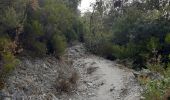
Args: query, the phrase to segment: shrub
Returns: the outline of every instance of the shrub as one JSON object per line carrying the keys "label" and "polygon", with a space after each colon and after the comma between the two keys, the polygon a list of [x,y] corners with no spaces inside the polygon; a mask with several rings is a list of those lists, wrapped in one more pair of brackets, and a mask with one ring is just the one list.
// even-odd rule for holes
{"label": "shrub", "polygon": [[44,32],[42,24],[37,20],[31,20],[31,21],[25,24],[25,33],[23,33],[21,37],[21,41],[20,41],[23,45],[24,48],[26,52],[27,53],[32,56],[41,56],[46,55],[47,51],[46,42],[43,37],[44,37]]}
{"label": "shrub", "polygon": [[119,59],[124,58],[125,55],[124,54],[125,50],[126,52],[125,47],[117,45],[113,45],[112,48],[113,55],[117,58],[121,58]]}
{"label": "shrub", "polygon": [[73,72],[70,78],[69,77],[69,82],[73,84],[76,84],[79,79],[79,74],[77,72]]}
{"label": "shrub", "polygon": [[146,66],[150,71],[159,73],[163,75],[165,74],[165,67],[164,66],[161,62],[161,56],[160,55],[157,57],[155,56],[151,58],[147,61],[147,65]]}
{"label": "shrub", "polygon": [[113,54],[116,58],[123,59],[129,58],[130,59],[135,59],[136,56],[139,52],[138,48],[140,47],[138,47],[134,44],[133,43],[129,43],[125,46],[116,45],[116,44],[112,46],[112,50]]}
{"label": "shrub", "polygon": [[0,15],[1,21],[5,27],[5,29],[11,29],[16,28],[19,24],[19,20],[20,22],[19,17],[19,16],[14,8],[10,7],[12,8],[8,8],[5,12],[4,14]]}
{"label": "shrub", "polygon": [[2,37],[4,36],[0,37],[0,62],[2,63],[0,67],[1,67],[0,70],[0,79],[4,78],[6,75],[8,73],[13,70],[15,66],[19,63],[19,60],[17,60],[13,53],[13,49],[16,49],[12,47],[11,46],[12,42],[6,37]]}
{"label": "shrub", "polygon": [[7,73],[14,69],[14,67],[19,63],[19,59],[18,61],[13,54],[9,52],[5,52],[7,53],[2,54],[2,60],[3,58],[2,62],[4,63],[3,65],[4,69],[3,67],[3,72]]}
{"label": "shrub", "polygon": [[164,76],[163,74],[164,78],[161,80],[151,80],[147,83],[146,87],[146,91],[145,91],[144,95],[146,99],[147,100],[170,100],[168,99],[169,97],[170,83],[170,79],[169,75],[170,69],[170,67],[169,64],[167,68],[164,72]]}
{"label": "shrub", "polygon": [[61,79],[57,81],[58,84],[56,88],[58,90],[61,92],[70,92],[71,88],[71,83],[67,80],[65,79]]}
{"label": "shrub", "polygon": [[60,92],[71,92],[71,90],[75,89],[75,87],[77,83],[77,82],[79,79],[79,74],[76,72],[72,72],[71,76],[67,78],[61,77],[57,79],[56,84],[56,89]]}
{"label": "shrub", "polygon": [[43,27],[39,21],[38,20],[34,20],[33,22],[32,20],[31,29],[35,35],[35,36],[39,36],[39,37],[44,35]]}
{"label": "shrub", "polygon": [[151,52],[149,53],[154,52],[159,49],[160,43],[159,44],[159,39],[154,37],[151,37],[149,41],[147,43],[147,49]]}
{"label": "shrub", "polygon": [[102,35],[98,35],[96,36],[86,36],[85,41],[85,45],[89,51],[95,54],[106,57],[111,56],[112,56],[112,45],[110,41],[109,42],[109,38],[103,37]]}
{"label": "shrub", "polygon": [[35,41],[33,45],[32,43],[33,50],[32,54],[34,54],[34,56],[41,56],[46,55],[47,51],[46,43],[37,41]]}
{"label": "shrub", "polygon": [[163,96],[164,98],[165,94],[166,96],[168,91],[166,90],[170,89],[170,79],[168,78],[166,78],[162,80],[151,81],[147,83],[147,89],[144,94],[144,95],[146,99],[147,100],[163,100]]}
{"label": "shrub", "polygon": [[51,53],[52,53],[57,57],[61,56],[64,52],[66,47],[66,42],[64,37],[57,34],[56,34],[52,37],[52,41],[51,39],[49,46],[50,44],[51,46],[52,47],[48,48]]}
{"label": "shrub", "polygon": [[170,44],[170,33],[168,33],[165,38],[165,42],[169,44]]}

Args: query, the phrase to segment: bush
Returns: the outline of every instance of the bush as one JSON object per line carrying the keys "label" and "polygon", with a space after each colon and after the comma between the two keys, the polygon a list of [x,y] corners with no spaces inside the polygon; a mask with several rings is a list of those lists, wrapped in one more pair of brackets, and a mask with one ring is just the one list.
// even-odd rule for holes
{"label": "bush", "polygon": [[170,44],[170,33],[168,33],[165,38],[165,42],[169,44]]}
{"label": "bush", "polygon": [[49,45],[51,45],[51,48],[48,48],[51,53],[52,53],[57,57],[61,56],[64,52],[66,47],[66,42],[64,37],[57,34],[55,34],[52,38],[52,40],[51,40]]}
{"label": "bush", "polygon": [[168,68],[167,66],[166,70],[164,70],[164,76],[163,74],[164,78],[161,80],[151,80],[147,83],[146,87],[146,91],[145,91],[144,95],[146,99],[147,100],[170,100],[168,99],[170,96],[169,92],[170,88],[170,76],[169,78],[170,73],[169,75],[170,70],[170,66],[168,64]]}
{"label": "bush", "polygon": [[14,69],[15,67],[19,62],[19,60],[17,60],[13,54],[9,52],[5,52],[7,53],[2,54],[2,60],[3,58],[2,62],[4,63],[3,65],[2,72],[5,73],[3,74],[8,73]]}
{"label": "bush", "polygon": [[32,55],[33,53],[34,55],[35,56],[42,56],[46,55],[47,51],[46,43],[37,41],[35,41],[33,45],[32,43],[33,49]]}
{"label": "bush", "polygon": [[14,69],[15,67],[19,62],[19,59],[18,61],[14,55],[13,50],[14,49],[16,49],[12,47],[14,46],[11,46],[12,42],[6,37],[0,37],[0,62],[2,63],[0,67],[1,67],[0,70],[0,79],[4,78],[6,75],[8,73]]}
{"label": "bush", "polygon": [[119,59],[125,59],[127,58],[131,59],[135,59],[136,56],[139,52],[138,47],[134,44],[132,43],[128,43],[126,46],[122,46],[114,44],[112,47],[112,52],[115,57]]}
{"label": "bush", "polygon": [[7,8],[9,9],[5,10],[5,13],[1,15],[0,16],[1,20],[0,20],[2,23],[5,29],[8,29],[6,30],[16,28],[19,24],[19,20],[20,22],[19,17],[19,16],[14,8],[10,7],[12,8]]}
{"label": "bush", "polygon": [[37,56],[41,56],[46,55],[47,52],[46,41],[44,41],[44,37],[43,39],[45,33],[44,32],[42,24],[37,20],[31,20],[31,21],[25,24],[25,33],[22,34],[20,42],[21,42],[26,52],[27,53],[32,56],[34,57]]}
{"label": "bush", "polygon": [[85,41],[85,45],[89,51],[95,54],[106,57],[111,56],[112,56],[112,45],[110,41],[109,42],[109,38],[104,37],[101,35],[97,35],[99,36],[86,36]]}
{"label": "bush", "polygon": [[147,49],[148,49],[150,53],[154,52],[159,49],[160,46],[159,39],[154,37],[151,37],[149,41],[147,43]]}
{"label": "bush", "polygon": [[58,78],[56,82],[56,89],[60,92],[71,92],[71,90],[75,89],[76,84],[77,84],[78,79],[79,81],[79,74],[75,72],[72,72],[70,77],[63,79],[63,76],[62,78]]}
{"label": "bush", "polygon": [[147,84],[147,89],[145,93],[144,94],[144,95],[146,99],[144,100],[163,100],[163,99],[167,94],[168,91],[166,91],[170,89],[170,79],[168,78],[166,78],[162,80],[157,81],[159,80],[155,81],[151,81],[148,83]]}

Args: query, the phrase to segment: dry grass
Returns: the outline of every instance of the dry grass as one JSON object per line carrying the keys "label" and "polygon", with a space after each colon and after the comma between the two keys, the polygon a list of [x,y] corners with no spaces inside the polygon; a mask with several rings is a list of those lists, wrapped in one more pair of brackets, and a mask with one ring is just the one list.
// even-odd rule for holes
{"label": "dry grass", "polygon": [[69,82],[73,84],[76,84],[79,79],[80,78],[78,73],[77,72],[73,72],[70,78],[69,77]]}
{"label": "dry grass", "polygon": [[147,81],[150,81],[150,77],[146,75],[138,75],[137,78],[139,82],[143,85],[145,85],[149,82]]}
{"label": "dry grass", "polygon": [[56,83],[56,89],[60,92],[72,92],[70,91],[74,89],[77,87],[75,87],[77,83],[77,82],[79,79],[79,74],[77,72],[73,72],[71,76],[72,77],[70,77],[66,79],[61,79],[61,78],[56,81],[57,85]]}
{"label": "dry grass", "polygon": [[70,82],[68,80],[64,79],[60,79],[57,83],[58,83],[57,87],[56,87],[58,91],[63,92],[69,92],[70,91],[72,86]]}

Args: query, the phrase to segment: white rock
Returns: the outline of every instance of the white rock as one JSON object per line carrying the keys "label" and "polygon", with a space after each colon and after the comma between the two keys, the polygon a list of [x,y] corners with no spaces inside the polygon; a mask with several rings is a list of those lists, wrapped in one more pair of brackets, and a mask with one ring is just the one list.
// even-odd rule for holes
{"label": "white rock", "polygon": [[141,100],[145,100],[145,97],[141,96],[140,99]]}
{"label": "white rock", "polygon": [[86,83],[90,86],[93,86],[93,83]]}

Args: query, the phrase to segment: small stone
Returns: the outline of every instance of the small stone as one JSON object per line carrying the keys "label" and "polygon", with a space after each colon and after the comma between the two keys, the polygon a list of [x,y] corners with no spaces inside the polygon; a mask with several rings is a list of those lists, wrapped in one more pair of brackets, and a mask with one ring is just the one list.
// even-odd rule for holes
{"label": "small stone", "polygon": [[92,93],[88,93],[88,96],[92,96]]}
{"label": "small stone", "polygon": [[82,93],[84,95],[87,93]]}
{"label": "small stone", "polygon": [[93,83],[86,83],[90,86],[93,86]]}
{"label": "small stone", "polygon": [[95,95],[95,93],[90,93],[93,95]]}
{"label": "small stone", "polygon": [[145,100],[145,97],[141,96],[140,99],[141,100]]}

